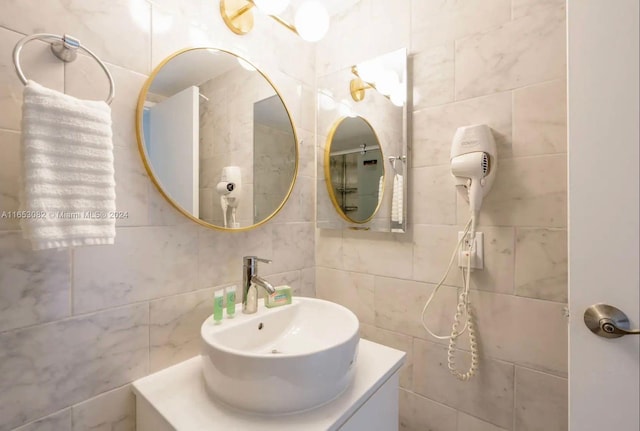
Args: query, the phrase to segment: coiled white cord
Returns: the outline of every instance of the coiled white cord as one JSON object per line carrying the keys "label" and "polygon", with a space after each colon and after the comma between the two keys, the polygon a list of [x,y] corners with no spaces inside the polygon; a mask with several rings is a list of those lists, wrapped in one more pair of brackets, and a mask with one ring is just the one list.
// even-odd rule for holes
{"label": "coiled white cord", "polygon": [[[448,370],[457,378],[463,381],[467,381],[475,375],[479,366],[478,347],[470,304],[469,296],[471,268],[471,253],[472,241],[469,245],[469,250],[466,267],[463,271],[464,290],[459,296],[453,323],[451,334],[447,336],[438,335],[430,330],[425,321],[425,315],[428,308],[440,288],[444,283],[451,269],[460,248],[468,234],[471,230],[475,235],[475,217],[472,216],[466,225],[462,235],[455,248],[449,262],[448,266],[444,275],[434,289],[424,305],[421,316],[422,325],[431,336],[440,340],[449,339],[448,354]],[[464,373],[457,370],[455,363],[455,358],[457,339],[468,328],[469,334],[471,357],[471,362],[469,370]],[[458,329],[464,313],[465,317],[462,330]]]}

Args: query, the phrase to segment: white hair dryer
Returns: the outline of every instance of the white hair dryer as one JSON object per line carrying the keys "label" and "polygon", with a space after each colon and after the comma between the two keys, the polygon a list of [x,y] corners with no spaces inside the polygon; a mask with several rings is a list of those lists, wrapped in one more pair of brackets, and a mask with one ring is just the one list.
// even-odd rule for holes
{"label": "white hair dryer", "polygon": [[458,128],[455,133],[452,144],[451,153],[451,172],[455,179],[458,192],[469,202],[472,218],[471,237],[475,235],[476,220],[482,204],[483,198],[490,190],[494,180],[497,166],[497,156],[496,145],[490,129],[487,125],[472,125]]}
{"label": "white hair dryer", "polygon": [[[242,186],[241,179],[241,171],[239,166],[227,166],[222,169],[221,180],[216,186],[216,190],[220,197],[221,204],[224,220],[224,227],[236,228],[240,227],[236,220],[236,213],[239,203]],[[229,227],[228,218],[228,211],[231,207],[231,222]]]}
{"label": "white hair dryer", "polygon": [[[476,221],[484,197],[489,191],[494,181],[497,165],[497,156],[496,145],[490,129],[487,125],[472,125],[458,128],[454,135],[451,151],[451,172],[454,177],[457,190],[470,204],[471,217],[463,232],[459,232],[459,238],[448,267],[441,280],[432,291],[424,306],[422,313],[422,324],[429,334],[438,339],[449,340],[448,355],[448,369],[458,380],[467,381],[476,374],[479,364],[478,348],[469,294],[472,267],[482,269],[482,233],[476,234]],[[436,294],[445,281],[457,254],[459,255],[459,265],[463,270],[464,290],[459,294],[451,335],[438,335],[431,331],[425,321],[425,314]],[[457,340],[464,330],[468,330],[471,361],[468,371],[464,372],[459,371],[455,362]],[[478,259],[480,263],[474,266],[474,259]]]}

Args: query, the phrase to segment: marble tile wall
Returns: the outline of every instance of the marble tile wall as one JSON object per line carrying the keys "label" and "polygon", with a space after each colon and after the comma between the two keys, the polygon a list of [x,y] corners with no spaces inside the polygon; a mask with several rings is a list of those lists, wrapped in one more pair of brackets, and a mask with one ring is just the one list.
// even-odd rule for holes
{"label": "marble tile wall", "polygon": [[[363,60],[404,46],[410,49],[410,68],[413,74],[413,97],[410,164],[409,233],[403,234],[318,230],[316,244],[316,296],[338,302],[352,309],[362,321],[361,336],[407,352],[407,362],[401,374],[400,407],[400,430],[489,431],[567,430],[567,323],[564,311],[567,299],[566,183],[565,22],[564,1],[500,0],[406,0],[402,1],[362,0],[333,20],[331,35],[318,44],[316,65],[319,78]],[[423,304],[443,274],[458,235],[468,217],[468,205],[454,191],[448,165],[451,139],[458,126],[485,122],[492,128],[498,147],[498,171],[495,183],[483,206],[478,229],[485,233],[485,270],[473,274],[471,299],[476,316],[481,360],[478,376],[469,382],[460,382],[448,373],[445,342],[431,338],[419,322]],[[437,333],[448,334],[461,280],[458,271],[451,272],[425,320]],[[459,341],[458,363],[461,368],[469,365],[468,340]]]}
{"label": "marble tile wall", "polygon": [[[223,25],[216,2],[207,0],[74,0],[68,1],[4,0],[0,22],[0,211],[17,210],[20,146],[22,85],[15,74],[10,53],[18,39],[34,32],[68,33],[77,37],[106,62],[116,82],[116,98],[112,105],[118,209],[129,213],[129,218],[118,221],[116,243],[113,247],[89,247],[73,250],[33,252],[22,238],[16,220],[0,217],[0,431],[134,430],[135,408],[129,382],[197,354],[199,326],[210,311],[212,292],[217,287],[240,283],[242,255],[255,254],[274,260],[260,269],[273,283],[290,284],[298,294],[315,295],[314,205],[315,181],[314,111],[315,49],[265,16],[256,16],[255,31],[244,37],[234,35]],[[167,204],[149,180],[137,151],[134,115],[139,92],[152,68],[175,50],[194,46],[210,46],[236,51],[263,69],[280,89],[302,140],[299,177],[289,202],[270,223],[255,230],[238,234],[208,230],[192,223]],[[27,76],[49,87],[78,97],[100,99],[107,95],[108,86],[101,70],[84,54],[67,66],[52,56],[46,43],[34,42],[25,47],[21,62]]]}

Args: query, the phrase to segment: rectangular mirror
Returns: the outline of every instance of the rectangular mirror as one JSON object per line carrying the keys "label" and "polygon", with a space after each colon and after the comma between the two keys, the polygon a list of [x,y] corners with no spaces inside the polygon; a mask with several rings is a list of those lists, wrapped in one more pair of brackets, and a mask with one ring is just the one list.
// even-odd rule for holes
{"label": "rectangular mirror", "polygon": [[408,102],[407,49],[400,49],[328,74],[318,77],[317,112],[318,138],[317,227],[328,229],[348,229],[390,232],[405,232],[407,227],[407,204]]}

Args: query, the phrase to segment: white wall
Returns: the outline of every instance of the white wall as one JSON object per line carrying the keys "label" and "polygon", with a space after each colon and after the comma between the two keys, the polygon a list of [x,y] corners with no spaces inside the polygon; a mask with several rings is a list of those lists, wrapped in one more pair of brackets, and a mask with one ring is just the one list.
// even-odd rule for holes
{"label": "white wall", "polygon": [[[5,431],[42,418],[23,430],[84,430],[115,426],[123,430],[133,430],[133,401],[127,383],[198,353],[198,328],[211,309],[212,287],[240,282],[242,255],[254,254],[273,259],[273,265],[262,265],[260,271],[276,284],[289,283],[300,293],[313,294],[314,270],[314,210],[315,150],[311,139],[314,126],[313,84],[315,79],[313,47],[266,17],[256,17],[255,32],[243,37],[232,34],[222,23],[215,0],[179,0],[73,0],[67,1],[3,0],[0,21],[0,211],[17,209],[21,94],[23,88],[12,67],[11,50],[23,35],[39,32],[68,33],[77,37],[107,63],[116,82],[116,98],[112,104],[118,210],[129,212],[129,218],[117,224],[116,246],[88,247],[62,251],[32,252],[21,236],[16,221],[0,218],[0,430]],[[164,201],[145,173],[136,145],[134,115],[139,91],[152,68],[173,51],[186,47],[206,45],[237,51],[265,70],[282,92],[302,139],[300,176],[288,205],[268,224],[245,234],[205,230],[185,218]],[[102,99],[109,88],[102,71],[85,56],[66,66],[52,55],[46,43],[30,43],[23,52],[23,67],[28,77],[50,87],[79,97]]]}

